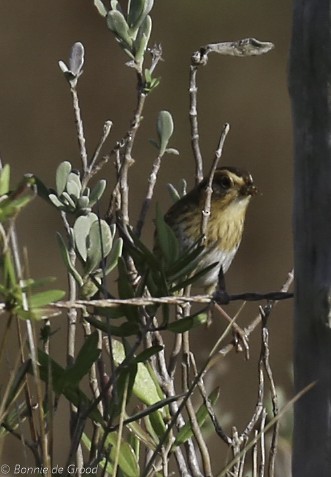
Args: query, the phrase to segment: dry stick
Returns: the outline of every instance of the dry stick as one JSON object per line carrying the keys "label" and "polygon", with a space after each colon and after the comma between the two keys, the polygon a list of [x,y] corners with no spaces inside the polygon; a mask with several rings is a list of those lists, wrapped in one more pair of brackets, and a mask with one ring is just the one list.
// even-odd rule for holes
{"label": "dry stick", "polygon": [[141,233],[151,201],[153,195],[154,189],[161,163],[162,156],[158,156],[153,163],[151,172],[149,176],[147,193],[143,202],[137,223],[135,232],[138,237],[140,237]]}
{"label": "dry stick", "polygon": [[[261,455],[260,459],[259,472],[259,477],[263,477],[264,476],[265,462],[265,434],[263,431],[265,427],[265,422],[267,415],[267,413],[265,409],[263,409],[262,416],[261,415],[260,435],[261,435],[260,442]],[[269,477],[271,477],[270,474]]]}
{"label": "dry stick", "polygon": [[[204,402],[204,403],[209,402],[209,405],[210,404],[205,386],[202,377],[198,381],[197,385],[200,393],[203,398]],[[191,353],[190,358],[192,365],[195,378],[198,374],[198,372],[195,360],[193,353]],[[200,450],[200,451],[202,455],[202,460],[206,459],[207,464],[209,459],[210,462],[210,459],[207,446],[206,447],[206,455],[205,457],[201,449]],[[210,474],[212,473],[210,463],[209,461],[210,470]],[[203,440],[203,446],[205,446],[205,442]]]}
{"label": "dry stick", "polygon": [[[183,335],[182,343],[183,351],[182,376],[182,383],[183,391],[187,394],[186,409],[191,423],[194,436],[198,445],[202,460],[204,475],[211,476],[210,458],[198,424],[196,418],[191,399],[191,394],[189,394],[189,370],[191,351],[190,353],[189,333],[187,330]],[[195,460],[189,457],[188,462],[193,476],[197,476],[201,475],[198,461],[194,454]],[[183,317],[189,316],[191,307],[192,306],[188,303],[183,306]],[[187,286],[184,292],[185,296],[190,296],[190,286]]]}
{"label": "dry stick", "polygon": [[142,118],[142,112],[145,104],[146,94],[140,91],[138,95],[137,107],[127,135],[126,137],[124,155],[123,155],[121,164],[119,182],[121,197],[121,209],[123,221],[124,224],[129,224],[129,196],[128,175],[128,171],[131,166],[134,162],[132,155],[132,150],[134,143],[135,137],[139,128]]}
{"label": "dry stick", "polygon": [[239,477],[243,477],[244,472],[245,468],[246,455],[246,451],[242,456],[240,463],[239,473]]}
{"label": "dry stick", "polygon": [[[234,348],[233,344],[228,345],[217,352],[220,343],[221,343],[232,327],[235,317],[229,324],[221,337],[213,348],[205,364],[194,379],[188,391],[181,404],[179,405],[177,413],[173,416],[171,422],[170,422],[163,438],[164,440],[170,432],[180,413],[184,407],[189,396],[197,385],[200,380],[215,362],[214,358],[217,354],[222,357],[228,354]],[[231,440],[221,428],[218,424],[214,411],[208,399],[205,402],[207,408],[211,419],[214,424],[216,431],[223,439],[227,444],[231,445]],[[146,477],[148,474],[154,459],[161,448],[162,444],[161,442],[156,448],[152,455],[143,472],[142,477]],[[285,294],[293,282],[293,272],[289,272],[287,280],[282,289]],[[255,319],[253,322],[254,326],[249,328],[249,331],[246,332],[247,336],[252,333],[261,320],[261,316],[259,313],[259,320]],[[300,393],[293,399],[293,403],[297,399],[313,385],[309,385]],[[259,439],[259,434],[252,442],[248,447],[253,445]],[[285,406],[278,416],[287,410],[288,406]],[[182,299],[188,297],[176,297],[182,302],[186,301]],[[269,305],[269,306],[278,304],[276,300],[275,302]],[[226,467],[227,470],[231,469],[232,465]],[[223,472],[222,475],[226,475]]]}
{"label": "dry stick", "polygon": [[198,67],[207,65],[208,59],[208,55],[211,53],[216,53],[220,54],[240,57],[245,56],[260,55],[269,52],[274,46],[272,43],[259,41],[253,38],[249,38],[231,42],[225,42],[214,44],[209,44],[200,48],[198,51],[194,52],[191,58],[189,91],[190,95],[190,109],[189,113],[191,128],[191,143],[196,165],[196,184],[200,183],[203,178],[203,163],[199,143],[199,133],[197,111],[197,93],[198,91],[196,78]]}
{"label": "dry stick", "polygon": [[[258,477],[257,473],[258,461],[258,453],[257,440],[253,446],[252,453],[252,477]],[[255,430],[254,435],[254,439],[257,439],[258,432],[259,431]]]}
{"label": "dry stick", "polygon": [[[178,407],[176,414],[172,416],[172,418],[168,425],[168,426],[159,443],[156,447],[150,459],[147,463],[145,467],[144,471],[141,477],[147,477],[155,459],[162,447],[163,443],[166,439],[175,425],[181,413],[185,406],[187,401],[192,394],[195,388],[198,384],[205,374],[212,359],[216,353],[220,343],[221,343],[231,329],[232,323],[230,323],[217,342],[214,346],[207,359],[203,367],[195,377],[182,401]],[[231,445],[231,438],[227,442]]]}
{"label": "dry stick", "polygon": [[[240,337],[242,342],[245,349],[245,355],[247,361],[249,358],[249,347],[246,333],[245,332],[235,321],[233,325],[233,329]],[[229,322],[233,319],[225,312],[225,311],[221,306],[216,303],[215,302],[215,307],[220,314]],[[244,301],[237,313],[237,317],[239,315],[246,303]]]}
{"label": "dry stick", "polygon": [[[76,84],[70,83],[70,90],[72,97],[73,106],[78,143],[82,167],[83,177],[88,173],[88,163],[86,145],[83,124],[77,91]],[[71,308],[68,313],[68,332],[67,343],[68,347],[67,352],[67,363],[69,366],[73,364],[75,353],[76,330],[77,322],[77,309]],[[68,274],[69,296],[70,301],[74,302],[77,298],[77,288],[76,283],[71,274]],[[84,463],[82,449],[81,445],[79,443],[76,454],[76,464],[78,469],[82,469]],[[61,213],[62,217],[67,233],[68,237],[70,241],[70,227],[67,221],[65,213]],[[76,258],[73,245],[71,243],[69,253],[73,264]],[[76,406],[71,405],[71,423],[76,416],[77,410]],[[78,470],[80,476],[82,471]]]}
{"label": "dry stick", "polygon": [[[266,432],[274,425],[275,421],[280,419],[293,405],[316,385],[316,380],[308,385],[304,388],[298,393],[280,410],[279,414],[268,423],[253,439],[239,454],[236,459],[240,458],[242,454],[252,448],[258,441],[261,437],[261,434]],[[233,459],[225,468],[221,470],[217,477],[225,477],[235,463]]]}
{"label": "dry stick", "polygon": [[240,466],[240,458],[236,459],[236,458],[240,451],[240,442],[239,440],[237,428],[233,425],[232,432],[232,441],[231,445],[233,457],[234,465],[232,469],[231,470],[231,476],[236,477],[238,477]]}
{"label": "dry stick", "polygon": [[207,238],[206,234],[207,232],[207,227],[211,211],[211,198],[213,190],[212,189],[212,185],[215,172],[220,159],[222,155],[223,148],[225,140],[230,129],[230,124],[226,123],[223,128],[215,154],[212,166],[208,176],[208,181],[207,186],[205,190],[205,195],[204,208],[202,211],[201,234],[206,242]]}
{"label": "dry stick", "polygon": [[[270,313],[270,308],[266,306],[260,309],[263,326],[263,333],[262,338],[264,342],[264,346],[265,350],[263,358],[264,365],[269,381],[270,385],[271,397],[273,408],[273,415],[275,418],[278,414],[278,398],[269,359],[270,354],[268,341],[269,335],[267,327],[267,320]],[[273,477],[275,470],[275,461],[277,450],[277,446],[279,431],[279,421],[276,421],[273,431],[269,456],[268,469],[268,476]]]}
{"label": "dry stick", "polygon": [[[260,403],[262,403],[263,397],[263,378],[262,361],[260,356],[259,367],[259,377],[258,398],[256,408],[251,420],[246,427],[245,431],[242,434],[242,439],[245,439],[252,430],[252,427],[256,421],[260,412]],[[231,439],[223,430],[218,421],[213,408],[203,388],[200,388],[208,412],[217,433],[227,445],[231,445]],[[218,344],[224,340],[222,336],[214,347],[210,354],[210,358],[204,372],[201,377],[216,364],[216,363],[220,358],[224,358],[230,351],[234,349],[234,345],[232,343],[224,347],[219,351],[217,353]],[[261,313],[259,313],[258,317],[254,319],[252,323],[245,331],[247,339],[261,321]],[[294,276],[293,271],[288,274],[288,278],[282,288],[282,292],[287,292],[293,281]],[[230,322],[227,328],[232,327],[239,314],[237,314]],[[275,301],[274,303],[270,303],[269,307],[274,306],[278,303]]]}
{"label": "dry stick", "polygon": [[[37,349],[31,320],[26,320],[26,327],[32,366],[33,374],[36,381],[36,389],[38,406],[40,430],[40,440],[43,466],[48,469],[46,475],[50,477],[50,464],[48,444],[47,437],[45,432],[44,423],[43,403],[38,364],[38,360]],[[20,256],[16,230],[14,223],[11,224],[10,238],[14,264],[20,287],[23,288],[23,271]],[[22,306],[25,311],[29,310],[28,298],[26,292],[22,292]],[[28,390],[29,396],[28,395],[30,410],[31,408],[31,396]],[[33,432],[35,432],[34,425],[31,420]]]}
{"label": "dry stick", "polygon": [[87,171],[88,165],[86,146],[86,144],[81,114],[76,86],[71,86],[70,90],[72,95],[73,106],[75,118],[75,122],[80,155],[82,164],[82,169],[84,173]]}
{"label": "dry stick", "polygon": [[89,165],[87,167],[86,172],[84,169],[84,173],[82,181],[82,189],[86,189],[85,188],[90,180],[103,166],[109,160],[109,156],[104,156],[98,164],[96,164],[103,146],[110,133],[113,123],[108,119],[104,124],[103,128],[103,132],[99,142],[93,155]]}
{"label": "dry stick", "polygon": [[[72,366],[74,362],[75,356],[77,317],[78,315],[76,307],[71,306],[68,311],[67,315],[68,321],[67,346],[67,366]],[[70,226],[67,220],[65,212],[61,212],[62,219],[67,233],[67,236],[70,242],[69,249],[69,254],[71,262],[74,265],[76,257],[73,244],[71,242]],[[69,302],[74,303],[77,298],[77,288],[75,279],[69,272],[68,275]],[[70,422],[70,429],[71,439],[73,436],[73,424],[76,419],[78,410],[76,406],[71,403],[70,406],[70,413],[71,417]],[[76,460],[77,468],[80,469],[83,467],[83,457],[81,445],[79,443],[76,453]]]}
{"label": "dry stick", "polygon": [[[248,338],[253,331],[254,331],[261,321],[261,313],[259,313],[248,326],[244,329],[245,335]],[[280,293],[287,293],[290,287],[293,282],[294,276],[293,269],[292,271],[288,273],[288,277],[287,280],[282,287]],[[234,344],[230,343],[219,351],[219,356],[223,358],[224,357],[234,348]],[[272,308],[277,304],[279,300],[275,299],[274,301],[270,301],[268,305]]]}
{"label": "dry stick", "polygon": [[[89,371],[89,382],[90,388],[95,400],[100,396],[100,389],[98,384],[97,373],[97,368],[95,363],[93,363]],[[93,422],[93,436],[91,440],[90,461],[95,459],[97,452],[97,448],[101,434],[101,427],[100,423]],[[91,325],[85,320],[83,320],[83,325],[85,332],[85,337],[91,336]],[[104,411],[102,401],[97,403],[97,408],[101,416],[104,416]],[[102,334],[98,329],[98,349],[102,350]]]}
{"label": "dry stick", "polygon": [[240,437],[240,439],[242,442],[247,439],[253,430],[259,419],[263,410],[264,388],[264,377],[263,368],[265,365],[266,359],[266,355],[268,352],[268,347],[265,338],[265,327],[263,322],[261,334],[261,348],[259,360],[258,365],[258,373],[259,377],[258,388],[257,401],[255,406],[255,410],[248,424],[247,424]]}
{"label": "dry stick", "polygon": [[178,359],[182,348],[182,344],[183,338],[181,333],[179,333],[175,335],[173,348],[169,359],[168,370],[169,376],[174,380]]}
{"label": "dry stick", "polygon": [[191,143],[196,165],[196,184],[198,184],[202,181],[203,177],[203,162],[199,142],[198,116],[197,115],[197,82],[196,80],[198,65],[194,64],[191,64],[190,69],[190,82],[189,86],[190,104],[189,116],[190,120],[191,128]]}
{"label": "dry stick", "polygon": [[[173,378],[171,379],[168,372],[166,363],[165,354],[162,349],[157,355],[157,360],[161,378],[160,380],[162,388],[167,397],[174,396],[176,395]],[[175,457],[179,470],[182,475],[188,475],[188,471],[186,463],[180,447],[176,447],[175,452]],[[176,425],[180,428],[184,426],[185,422],[176,401],[169,404],[169,409],[172,416],[177,416],[176,421]],[[196,459],[194,451],[194,447],[190,439],[189,440],[186,447],[190,457],[189,461],[195,463]],[[163,339],[160,333],[156,331],[153,333],[153,337],[156,343],[164,347]],[[163,448],[163,442],[161,448]]]}

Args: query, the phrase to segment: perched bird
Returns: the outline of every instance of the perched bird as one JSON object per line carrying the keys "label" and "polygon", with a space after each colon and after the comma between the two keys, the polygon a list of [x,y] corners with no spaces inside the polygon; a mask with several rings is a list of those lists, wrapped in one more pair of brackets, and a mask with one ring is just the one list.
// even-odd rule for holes
{"label": "perched bird", "polygon": [[[257,193],[252,176],[247,171],[234,167],[223,167],[216,169],[212,184],[210,215],[206,226],[204,246],[196,272],[200,271],[212,264],[218,264],[197,280],[194,286],[203,287],[207,293],[213,292],[217,285],[221,266],[224,273],[228,270],[241,242],[246,211],[252,195]],[[206,196],[206,189],[208,185],[208,178],[205,178],[188,193],[176,202],[172,206],[165,215],[165,221],[173,230],[178,240],[182,251],[193,245],[198,241],[202,233],[202,212],[205,208]]]}

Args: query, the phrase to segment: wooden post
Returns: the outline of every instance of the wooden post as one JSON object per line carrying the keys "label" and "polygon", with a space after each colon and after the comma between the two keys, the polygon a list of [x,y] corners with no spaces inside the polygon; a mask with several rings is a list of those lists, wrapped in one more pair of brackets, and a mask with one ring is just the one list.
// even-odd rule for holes
{"label": "wooden post", "polygon": [[316,386],[295,404],[293,466],[293,477],[331,477],[331,471],[331,0],[294,0],[293,36],[290,55],[289,84],[292,103],[294,130],[294,245],[295,279],[294,366],[295,390],[299,391],[311,382],[316,381]]}

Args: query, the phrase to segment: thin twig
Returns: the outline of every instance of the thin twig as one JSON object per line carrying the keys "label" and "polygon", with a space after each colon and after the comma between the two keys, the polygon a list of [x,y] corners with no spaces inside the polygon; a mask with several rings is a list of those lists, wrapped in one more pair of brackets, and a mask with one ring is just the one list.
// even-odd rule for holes
{"label": "thin twig", "polygon": [[[269,341],[269,335],[267,327],[267,321],[270,314],[270,307],[266,306],[260,308],[263,326],[263,338],[265,351],[263,359],[264,365],[266,372],[270,385],[271,398],[272,402],[273,410],[273,416],[276,417],[279,411],[278,406],[278,398],[277,393],[269,358],[270,355],[268,339]],[[276,456],[280,422],[276,420],[273,430],[270,449],[269,455],[268,468],[268,477],[273,477],[275,470],[275,460]]]}
{"label": "thin twig", "polygon": [[[67,337],[67,366],[69,367],[73,365],[75,358],[76,334],[78,313],[75,307],[72,306],[68,308],[67,316],[68,320]],[[76,258],[76,254],[72,242],[70,228],[65,212],[62,212],[61,215],[65,229],[66,229],[67,237],[69,241],[69,254],[71,262],[74,266]],[[74,303],[77,298],[77,285],[73,276],[69,272],[68,275],[69,302]],[[77,416],[77,407],[71,403],[70,406],[70,429],[71,437],[73,437],[73,429]],[[81,469],[83,465],[82,449],[80,443],[76,452],[76,462],[77,468]]]}
{"label": "thin twig", "polygon": [[206,237],[208,223],[211,211],[211,198],[213,190],[212,187],[214,176],[217,166],[222,155],[223,148],[226,137],[230,129],[230,124],[226,123],[223,128],[215,154],[214,160],[208,176],[208,182],[205,191],[204,209],[202,210],[201,233],[205,240],[207,240],[207,235]]}
{"label": "thin twig", "polygon": [[151,201],[153,194],[159,170],[160,169],[162,156],[158,156],[153,163],[151,172],[148,179],[148,186],[146,194],[140,212],[135,232],[138,237],[140,237],[141,233]]}
{"label": "thin twig", "polygon": [[81,116],[81,111],[80,109],[78,96],[76,86],[71,86],[70,90],[72,95],[73,106],[76,126],[78,143],[82,166],[83,174],[87,171],[88,164],[85,138],[83,124]]}
{"label": "thin twig", "polygon": [[[258,476],[261,477],[265,476],[264,475],[265,465],[266,458],[265,460],[265,432],[264,432],[267,413],[265,409],[263,409],[260,426],[260,444],[261,454],[259,468],[259,472]],[[270,474],[269,477],[271,477]]]}
{"label": "thin twig", "polygon": [[[250,443],[248,443],[246,447],[240,453],[236,458],[240,458],[243,452],[246,452],[254,446],[256,442],[258,442],[261,437],[261,432],[265,433],[274,425],[276,420],[278,420],[300,399],[316,385],[316,380],[308,385],[299,392],[281,409],[277,417],[273,418],[270,422],[267,423],[263,430],[256,435]],[[227,464],[225,468],[221,470],[217,477],[225,477],[227,473],[231,469],[235,462],[234,463],[234,459],[228,464]]]}
{"label": "thin twig", "polygon": [[198,90],[197,85],[197,73],[198,65],[191,63],[190,70],[190,82],[189,86],[190,104],[189,114],[191,129],[191,143],[196,166],[196,184],[199,184],[203,179],[203,161],[199,143],[199,129],[198,125],[197,102],[197,94]]}
{"label": "thin twig", "polygon": [[191,128],[191,144],[195,160],[196,170],[196,184],[200,183],[204,177],[203,168],[203,161],[199,143],[199,132],[197,106],[197,95],[198,91],[197,82],[197,73],[198,67],[207,65],[209,53],[215,53],[234,56],[245,56],[260,55],[268,52],[275,46],[269,42],[262,42],[253,38],[248,38],[230,42],[225,42],[210,44],[203,46],[193,54],[191,58],[189,87],[190,103],[189,115]]}
{"label": "thin twig", "polygon": [[[209,454],[196,418],[191,398],[191,395],[187,395],[186,409],[190,420],[194,436],[198,446],[200,453],[203,466],[203,473],[206,477],[211,475],[211,468]],[[183,333],[182,345],[183,349],[182,372],[182,387],[184,392],[188,394],[189,382],[190,358],[191,356],[189,336],[189,331]],[[189,466],[193,476],[197,476],[201,475],[199,463],[196,454],[191,452],[191,457],[189,459]],[[182,307],[183,313],[183,318],[190,315],[191,303],[187,303]],[[189,285],[184,291],[184,296],[190,296],[191,287]]]}
{"label": "thin twig", "polygon": [[[36,341],[33,328],[32,322],[29,318],[26,322],[26,326],[29,348],[31,359],[33,374],[35,380],[38,405],[39,418],[40,436],[40,441],[43,465],[50,470],[50,464],[48,444],[44,424],[45,422],[43,408],[43,399],[39,373],[38,360]],[[15,224],[12,222],[10,234],[11,245],[16,273],[20,288],[24,288],[24,282],[23,269],[21,261]],[[27,293],[22,291],[22,306],[25,311],[29,311],[29,305]],[[29,395],[29,404],[31,407],[31,395]],[[47,476],[49,476],[51,472],[47,471]]]}
{"label": "thin twig", "polygon": [[146,98],[146,94],[140,91],[138,95],[137,107],[135,113],[125,140],[124,154],[121,161],[121,167],[120,171],[119,184],[121,196],[121,208],[123,223],[128,225],[129,221],[129,196],[128,175],[128,171],[131,166],[134,162],[132,155],[132,151],[136,135],[142,120],[142,114]]}
{"label": "thin twig", "polygon": [[[258,450],[257,441],[256,441],[253,446],[252,451],[252,477],[258,477],[257,473],[258,463]],[[258,432],[259,431],[255,430],[254,435],[254,440],[257,438]]]}
{"label": "thin twig", "polygon": [[86,171],[84,173],[82,180],[82,189],[84,190],[91,178],[99,171],[101,166],[105,164],[109,160],[109,156],[105,156],[97,165],[96,163],[99,157],[102,148],[106,140],[110,133],[113,123],[109,120],[104,123],[102,135]]}
{"label": "thin twig", "polygon": [[232,458],[233,466],[231,469],[231,476],[236,477],[238,477],[240,466],[240,458],[241,456],[239,455],[240,451],[240,443],[237,428],[233,425],[232,431],[231,448],[233,455],[233,460]]}

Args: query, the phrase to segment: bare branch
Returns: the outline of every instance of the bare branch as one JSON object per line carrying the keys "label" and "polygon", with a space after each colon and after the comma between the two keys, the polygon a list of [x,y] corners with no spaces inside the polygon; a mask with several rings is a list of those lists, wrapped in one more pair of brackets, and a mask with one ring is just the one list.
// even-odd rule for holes
{"label": "bare branch", "polygon": [[208,222],[210,216],[211,210],[212,183],[217,166],[222,155],[223,148],[226,137],[230,129],[230,124],[226,123],[223,128],[219,141],[219,142],[212,165],[211,169],[208,176],[208,183],[205,192],[205,197],[204,208],[202,211],[201,234],[205,240],[207,239],[206,234]]}

